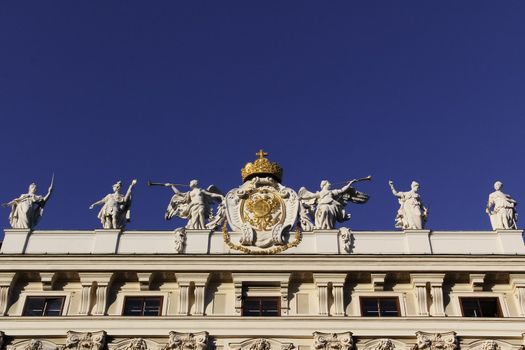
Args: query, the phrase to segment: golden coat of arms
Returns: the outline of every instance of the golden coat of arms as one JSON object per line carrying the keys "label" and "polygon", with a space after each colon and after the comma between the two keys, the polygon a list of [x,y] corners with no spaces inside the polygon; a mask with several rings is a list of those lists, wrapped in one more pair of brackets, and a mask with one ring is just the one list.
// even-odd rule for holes
{"label": "golden coat of arms", "polygon": [[261,248],[266,248],[276,245],[284,245],[285,236],[296,222],[299,209],[299,200],[297,192],[280,184],[282,176],[282,168],[275,163],[271,162],[264,156],[268,155],[261,150],[257,154],[259,158],[252,163],[248,163],[241,171],[244,183],[239,187],[228,192],[225,199],[225,205],[228,222],[232,229],[242,233],[241,244],[245,246],[255,246]]}

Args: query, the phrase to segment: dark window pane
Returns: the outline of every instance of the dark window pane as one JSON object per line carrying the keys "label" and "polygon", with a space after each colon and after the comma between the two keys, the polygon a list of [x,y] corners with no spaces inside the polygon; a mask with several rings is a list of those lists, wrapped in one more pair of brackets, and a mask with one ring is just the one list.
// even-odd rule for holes
{"label": "dark window pane", "polygon": [[395,317],[399,316],[398,305],[398,304],[396,299],[388,299],[384,298],[386,299],[379,299],[380,303],[381,316],[386,316]]}
{"label": "dark window pane", "polygon": [[161,302],[160,298],[147,298],[149,299],[145,299],[144,306],[144,316],[156,316],[160,315]]}
{"label": "dark window pane", "polygon": [[462,298],[461,301],[462,301],[463,315],[463,316],[470,317],[481,317],[481,313],[478,306],[478,302],[477,299],[470,299]]}
{"label": "dark window pane", "polygon": [[243,300],[243,316],[280,316],[280,311],[279,304],[280,298],[256,297],[248,297]]}
{"label": "dark window pane", "polygon": [[61,298],[47,298],[46,301],[45,315],[48,316],[58,316],[61,314],[63,301],[64,299],[60,297]]}
{"label": "dark window pane", "polygon": [[23,313],[23,316],[60,316],[62,312],[62,308],[64,301],[65,297],[27,297]]}
{"label": "dark window pane", "polygon": [[27,297],[26,301],[25,308],[23,315],[26,316],[42,316],[44,311],[45,302],[45,298],[35,297]]}
{"label": "dark window pane", "polygon": [[360,299],[361,302],[362,316],[377,317],[381,316],[386,317],[395,317],[400,316],[398,305],[398,299],[389,297],[387,298],[381,298],[365,297]]}
{"label": "dark window pane", "polygon": [[254,299],[246,298],[243,303],[243,316],[259,316],[260,314],[260,300],[258,299]]}
{"label": "dark window pane", "polygon": [[499,317],[499,311],[497,299],[491,299],[485,298],[487,299],[480,299],[480,306],[483,317]]}
{"label": "dark window pane", "polygon": [[161,312],[162,297],[126,297],[125,299],[123,315],[126,316],[159,316]]}
{"label": "dark window pane", "polygon": [[279,316],[279,311],[278,300],[276,299],[264,299],[262,300],[261,301],[261,316]]}
{"label": "dark window pane", "polygon": [[362,299],[362,312],[363,316],[379,316],[379,306],[377,300],[378,299],[367,298],[366,299]]}
{"label": "dark window pane", "polygon": [[462,307],[463,316],[468,317],[500,317],[498,298],[460,298],[460,302]]}

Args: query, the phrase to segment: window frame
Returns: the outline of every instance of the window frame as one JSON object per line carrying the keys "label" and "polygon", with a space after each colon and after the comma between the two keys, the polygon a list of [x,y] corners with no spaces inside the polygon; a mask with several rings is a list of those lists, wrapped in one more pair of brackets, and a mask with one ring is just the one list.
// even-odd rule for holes
{"label": "window frame", "polygon": [[[156,294],[154,295],[138,295],[134,294],[136,295],[125,295],[123,298],[122,306],[121,311],[121,316],[128,317],[158,317],[163,315],[164,305],[164,296]],[[143,307],[144,305],[144,299],[151,299],[155,298],[160,299],[159,311],[158,315],[136,315],[138,316],[132,315],[125,315],[126,300],[131,299],[133,298],[138,299],[140,298],[143,299]],[[143,309],[144,311],[144,306]]]}
{"label": "window frame", "polygon": [[[14,305],[16,305],[12,312],[7,314],[10,316],[20,316],[27,317],[23,315],[25,309],[26,301],[28,297],[64,297],[64,299],[60,316],[64,316],[68,315],[70,306],[71,292],[59,291],[32,291],[28,292],[24,291],[20,293],[20,300]],[[58,316],[26,316],[29,317],[60,317]]]}
{"label": "window frame", "polygon": [[[26,317],[59,317],[64,315],[64,308],[66,301],[66,296],[64,295],[29,295],[24,298],[24,302],[22,308],[21,316]],[[44,299],[44,309],[41,311],[43,312],[47,311],[45,307],[47,299],[61,299],[61,303],[60,310],[58,315],[48,315],[44,314],[40,315],[27,315],[26,312],[28,305],[28,303],[30,299]]]}
{"label": "window frame", "polygon": [[[383,295],[381,296],[359,296],[360,314],[360,316],[365,317],[378,317],[382,318],[387,317],[389,318],[394,317],[402,317],[400,301],[398,296],[389,296]],[[378,310],[379,314],[378,316],[370,316],[364,315],[364,312],[363,301],[367,299],[377,299],[377,300],[381,299],[386,300],[388,299],[393,300],[395,299],[396,302],[397,314],[396,316],[384,316],[380,315],[381,311],[382,310]]]}
{"label": "window frame", "polygon": [[[460,298],[486,298],[497,298],[499,306],[500,318],[504,318],[510,316],[509,310],[503,293],[485,292],[452,291],[450,295],[450,304],[452,304],[451,310],[455,313],[447,313],[445,309],[447,316],[451,316],[464,317],[461,303]],[[494,319],[496,317],[488,317]],[[467,317],[470,318],[475,318],[473,317]]]}
{"label": "window frame", "polygon": [[[162,297],[163,301],[161,307],[161,311],[160,316],[164,316],[167,315],[167,311],[171,304],[170,299],[171,293],[165,292],[166,291],[161,292],[152,290],[144,291],[132,291],[128,290],[118,292],[116,297],[114,301],[108,301],[108,309],[107,313],[111,316],[123,316],[124,305],[125,307],[124,301],[126,297]],[[131,317],[139,317],[137,316],[128,316]],[[148,315],[143,317],[149,317]]]}
{"label": "window frame", "polygon": [[[282,315],[281,304],[281,298],[277,296],[248,296],[244,295],[242,299],[241,312],[241,316],[244,317],[281,317]],[[278,315],[264,315],[258,314],[260,315],[252,316],[244,315],[245,307],[245,302],[247,299],[258,300],[261,302],[263,300],[275,300],[277,303],[277,307]],[[260,302],[259,313],[261,313],[261,306],[262,304]]]}
{"label": "window frame", "polygon": [[[474,318],[500,318],[504,317],[501,305],[500,299],[496,296],[458,296],[459,303],[461,312],[461,317]],[[465,314],[463,304],[463,300],[466,300],[464,299],[476,300],[480,309],[478,310],[482,311],[481,306],[479,302],[480,299],[486,299],[484,300],[492,299],[496,301],[497,316],[465,316]]]}
{"label": "window frame", "polygon": [[[407,317],[407,308],[406,293],[398,291],[373,291],[375,292],[367,291],[356,291],[350,295],[350,303],[348,307],[348,316],[367,317],[374,317],[372,316],[362,316],[362,308],[360,298],[368,298],[366,297],[381,298],[383,297],[388,298],[398,298],[399,316],[396,317]],[[387,316],[386,318],[395,318]],[[385,318],[384,316],[381,318]]]}

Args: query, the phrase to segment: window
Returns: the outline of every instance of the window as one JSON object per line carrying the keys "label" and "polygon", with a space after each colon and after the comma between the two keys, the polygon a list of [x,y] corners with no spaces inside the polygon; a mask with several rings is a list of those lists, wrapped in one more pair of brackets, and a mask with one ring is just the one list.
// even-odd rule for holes
{"label": "window", "polygon": [[395,317],[400,316],[399,305],[399,299],[396,297],[360,297],[361,308],[361,312],[362,316],[377,317]]}
{"label": "window", "polygon": [[501,312],[498,301],[498,298],[494,297],[460,297],[460,302],[463,316],[468,317],[501,317]]}
{"label": "window", "polygon": [[123,315],[126,316],[158,316],[161,314],[162,302],[162,297],[125,297]]}
{"label": "window", "polygon": [[280,297],[245,297],[243,301],[242,316],[280,316]]}
{"label": "window", "polygon": [[64,296],[52,297],[28,296],[26,299],[23,313],[22,316],[61,316],[65,298]]}

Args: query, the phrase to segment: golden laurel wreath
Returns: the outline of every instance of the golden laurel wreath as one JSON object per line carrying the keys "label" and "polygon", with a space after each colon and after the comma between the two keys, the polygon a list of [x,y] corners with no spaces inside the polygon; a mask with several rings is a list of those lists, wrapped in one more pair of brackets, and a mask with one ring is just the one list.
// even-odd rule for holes
{"label": "golden laurel wreath", "polygon": [[254,250],[241,245],[232,243],[227,229],[227,222],[225,222],[222,229],[223,237],[224,241],[228,246],[231,249],[243,252],[243,253],[257,255],[271,255],[275,254],[280,253],[294,247],[297,247],[300,243],[302,239],[302,235],[298,226],[295,233],[294,241],[288,243],[284,245],[274,247],[270,249],[264,250]]}

